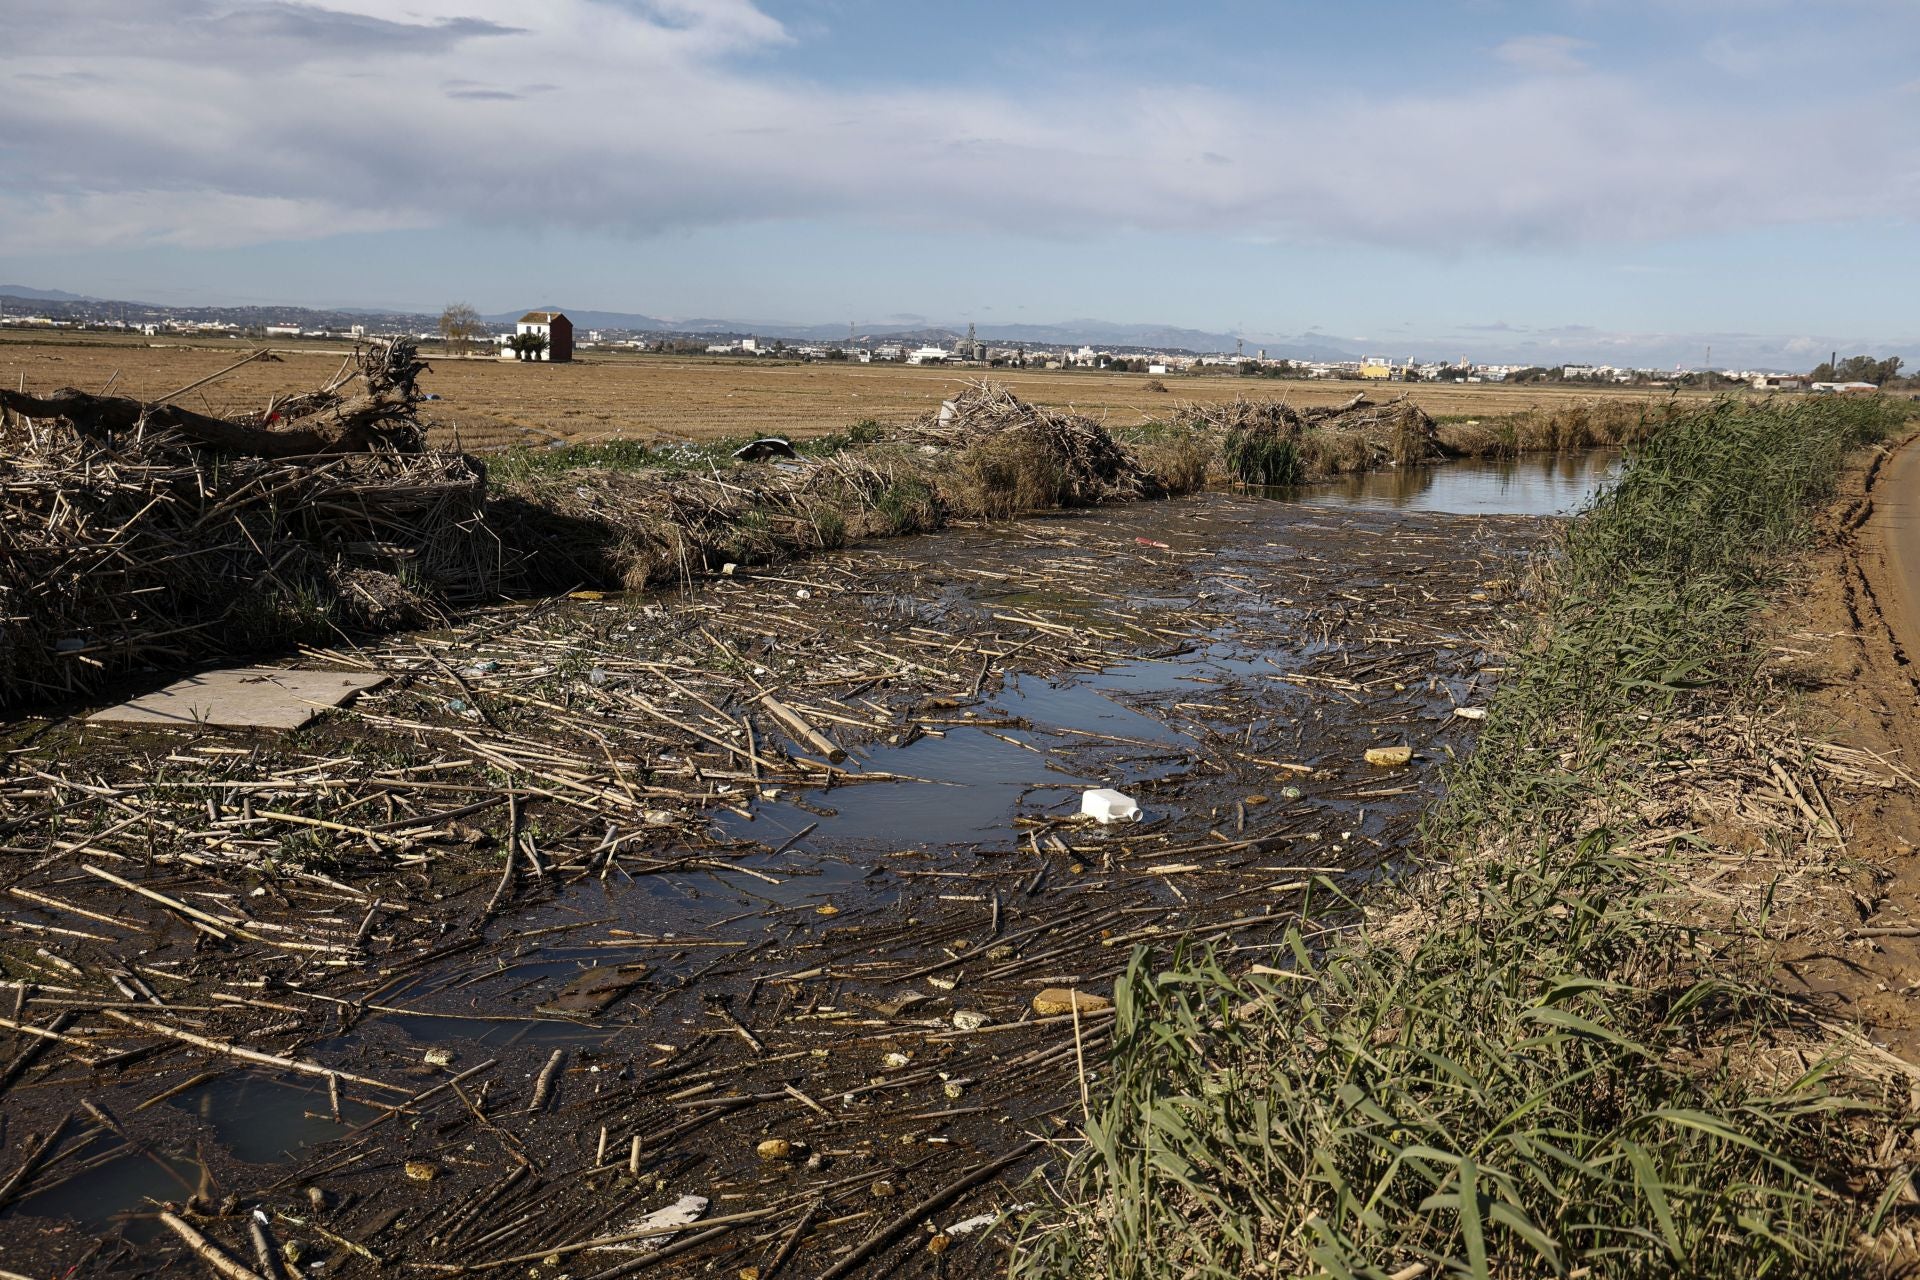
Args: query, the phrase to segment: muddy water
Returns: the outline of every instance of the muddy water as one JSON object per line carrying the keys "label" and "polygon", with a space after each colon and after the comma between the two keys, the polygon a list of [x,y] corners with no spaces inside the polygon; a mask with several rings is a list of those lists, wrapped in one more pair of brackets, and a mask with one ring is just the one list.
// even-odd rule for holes
{"label": "muddy water", "polygon": [[[341,1033],[306,1043],[306,1056],[389,1079],[418,1072],[423,1049],[450,1051],[455,1070],[497,1060],[500,1092],[518,1101],[554,1050],[569,1054],[562,1112],[520,1132],[541,1162],[559,1171],[592,1162],[597,1130],[645,1122],[661,1090],[712,1075],[724,1103],[711,1122],[653,1153],[664,1186],[756,1205],[794,1179],[757,1172],[750,1154],[759,1136],[801,1133],[836,1162],[822,1178],[870,1169],[925,1192],[1072,1107],[1075,1085],[1057,1057],[1017,1057],[1051,1033],[944,1040],[959,1008],[1018,1023],[1036,986],[1110,987],[1133,940],[1197,929],[1239,954],[1274,959],[1285,929],[1307,917],[1296,887],[1318,869],[1343,891],[1360,887],[1399,857],[1446,761],[1470,748],[1471,722],[1452,714],[1490,695],[1479,639],[1502,606],[1487,589],[1541,542],[1545,514],[1577,507],[1609,471],[1608,457],[1505,466],[1461,464],[1270,496],[1214,494],[879,545],[835,558],[847,588],[814,566],[712,587],[773,606],[792,599],[797,573],[840,635],[1025,636],[992,674],[865,735],[836,724],[850,752],[832,785],[747,789],[710,808],[705,843],[575,877],[489,930],[484,949],[435,963],[387,985]],[[184,1199],[183,1185],[251,1196],[317,1179],[367,1213],[391,1199],[473,1195],[500,1169],[498,1139],[461,1122],[381,1130],[377,1157],[339,1140],[371,1113],[350,1091],[339,1123],[315,1081],[238,1069],[143,1112],[143,1147],[29,1195],[0,1217],[0,1247],[24,1240],[7,1221],[42,1223],[48,1262],[67,1258],[53,1237],[76,1228],[147,1240],[154,1203]],[[535,1013],[575,973],[604,965],[646,965],[642,983],[601,1017],[579,1022]],[[1104,832],[1068,822],[1089,786],[1117,786],[1143,805],[1142,823]],[[431,1191],[394,1181],[398,1164],[428,1140],[446,1175]],[[1047,661],[1063,634],[1112,636],[1100,660]],[[1358,763],[1367,745],[1411,744],[1414,766],[1384,774]],[[94,1096],[125,1117],[155,1088],[105,1082]],[[620,1188],[600,1213],[658,1208],[646,1187]],[[991,1271],[983,1246],[954,1252],[954,1276]],[[629,604],[580,605],[611,628]],[[577,1238],[601,1228],[570,1201]],[[668,1134],[706,1113],[671,1110]]]}
{"label": "muddy water", "polygon": [[1464,461],[1429,467],[1394,468],[1320,484],[1271,491],[1275,497],[1320,506],[1462,514],[1566,516],[1575,513],[1617,470],[1621,456],[1617,451],[1598,450],[1581,453],[1527,457],[1509,461]]}

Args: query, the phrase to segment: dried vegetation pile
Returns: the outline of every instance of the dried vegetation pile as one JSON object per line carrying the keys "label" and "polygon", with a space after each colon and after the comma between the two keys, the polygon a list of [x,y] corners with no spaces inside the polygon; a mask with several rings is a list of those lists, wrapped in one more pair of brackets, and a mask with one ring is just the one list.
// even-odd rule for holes
{"label": "dried vegetation pile", "polygon": [[964,391],[907,430],[904,439],[955,460],[956,468],[945,488],[951,503],[973,514],[1005,517],[1027,510],[1064,506],[1086,506],[1151,496],[1165,491],[1147,469],[1096,420],[1069,410],[1047,409],[1022,401],[1006,388],[982,381],[968,384]]}
{"label": "dried vegetation pile", "polygon": [[1664,401],[1645,399],[1596,399],[1556,405],[1531,407],[1519,413],[1443,424],[1437,431],[1438,444],[1450,456],[1513,458],[1525,453],[1564,452],[1592,448],[1634,447],[1643,444],[1658,430],[1699,406],[1672,396]]}
{"label": "dried vegetation pile", "polygon": [[584,451],[504,476],[489,514],[504,541],[521,553],[529,585],[646,587],[738,566],[764,564],[866,538],[911,533],[938,527],[950,519],[1006,519],[1029,511],[1095,505],[1189,491],[1205,480],[1205,458],[1183,460],[1176,448],[1152,456],[1129,449],[1091,417],[1029,405],[1002,387],[981,381],[907,428],[832,441],[823,452],[722,465],[712,456],[666,453],[614,458],[610,450]]}
{"label": "dried vegetation pile", "polygon": [[1390,465],[1407,465],[1440,460],[1445,456],[1437,443],[1435,420],[1405,396],[1382,404],[1358,395],[1342,406],[1297,409],[1281,401],[1237,400],[1225,403],[1198,403],[1182,406],[1174,421],[1185,430],[1219,439],[1229,473],[1246,484],[1286,485]]}
{"label": "dried vegetation pile", "polygon": [[318,391],[273,402],[257,415],[231,419],[67,389],[42,398],[7,392],[0,402],[0,703],[85,694],[113,675],[145,666],[176,666],[306,635],[333,635],[337,629],[414,624],[431,615],[434,601],[475,598],[498,580],[498,548],[482,534],[485,469],[464,455],[422,451],[414,382],[420,367],[409,344],[366,348]]}

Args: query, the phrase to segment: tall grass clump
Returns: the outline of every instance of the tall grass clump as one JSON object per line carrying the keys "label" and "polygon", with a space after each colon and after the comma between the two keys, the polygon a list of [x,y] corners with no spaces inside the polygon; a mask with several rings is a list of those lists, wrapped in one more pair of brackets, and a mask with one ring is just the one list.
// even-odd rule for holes
{"label": "tall grass clump", "polygon": [[1611,398],[1556,406],[1537,406],[1515,413],[1491,418],[1441,423],[1436,433],[1442,450],[1455,456],[1509,459],[1528,453],[1568,452],[1592,448],[1634,447],[1646,441],[1672,419],[1697,407],[1670,397],[1666,399]]}
{"label": "tall grass clump", "polygon": [[1891,426],[1883,406],[1826,402],[1718,404],[1678,414],[1632,455],[1619,481],[1571,526],[1548,570],[1542,609],[1492,707],[1480,744],[1430,818],[1420,862],[1366,905],[1335,944],[1310,945],[1297,929],[1262,976],[1231,971],[1214,952],[1136,953],[1118,987],[1113,1049],[1059,1206],[1039,1216],[1016,1244],[1011,1271],[1021,1277],[1472,1276],[1841,1276],[1870,1270],[1858,1244],[1890,1215],[1907,1174],[1875,1164],[1896,1099],[1837,1059],[1812,1065],[1773,1050],[1796,1017],[1733,920],[1711,925],[1685,884],[1681,853],[1635,837],[1650,827],[1634,797],[1665,726],[1741,699],[1753,683],[1752,617],[1852,449]]}
{"label": "tall grass clump", "polygon": [[1216,450],[1210,440],[1196,433],[1168,433],[1161,438],[1133,443],[1131,447],[1163,494],[1178,495],[1196,492],[1206,487],[1216,456]]}
{"label": "tall grass clump", "polygon": [[1307,478],[1308,467],[1296,437],[1272,432],[1234,429],[1227,434],[1223,444],[1223,454],[1228,472],[1241,483],[1262,486],[1287,486],[1300,483]]}

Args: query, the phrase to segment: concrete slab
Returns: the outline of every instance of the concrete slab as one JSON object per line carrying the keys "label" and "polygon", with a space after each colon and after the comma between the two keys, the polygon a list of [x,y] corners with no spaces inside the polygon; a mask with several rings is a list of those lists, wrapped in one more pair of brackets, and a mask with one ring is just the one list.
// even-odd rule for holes
{"label": "concrete slab", "polygon": [[253,668],[208,671],[121,704],[101,710],[88,718],[89,723],[281,729],[298,729],[324,710],[341,705],[361,691],[383,684],[388,676],[371,673]]}

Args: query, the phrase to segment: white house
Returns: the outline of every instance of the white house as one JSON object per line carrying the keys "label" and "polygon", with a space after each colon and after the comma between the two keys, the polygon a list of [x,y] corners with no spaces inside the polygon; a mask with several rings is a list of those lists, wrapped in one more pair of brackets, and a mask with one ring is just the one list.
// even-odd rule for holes
{"label": "white house", "polygon": [[927,345],[915,349],[906,355],[906,363],[913,364],[942,363],[951,358],[950,353],[938,346]]}
{"label": "white house", "polygon": [[267,337],[300,337],[302,332],[300,325],[274,324],[265,326],[264,332]]}
{"label": "white house", "polygon": [[[533,335],[543,340],[543,344],[534,359],[543,362],[570,362],[574,352],[574,338],[572,322],[564,313],[549,311],[533,311],[523,315],[517,323],[515,336]],[[513,358],[514,354],[509,348],[502,356]]]}

